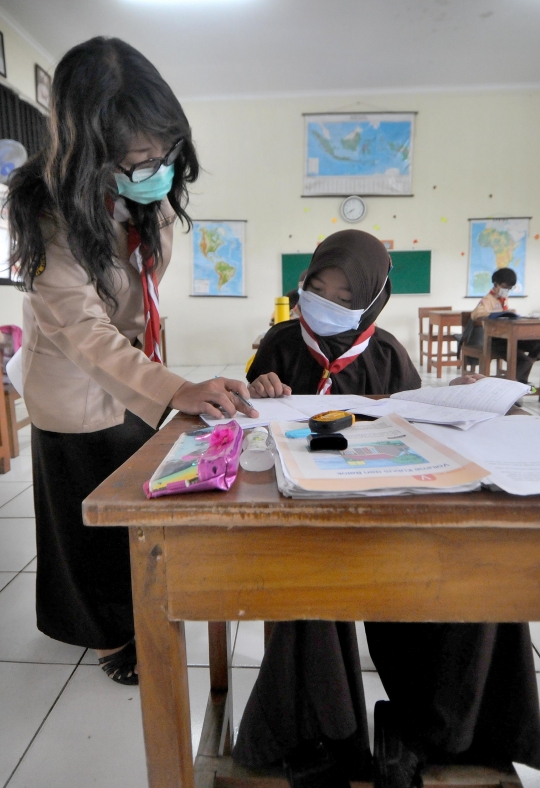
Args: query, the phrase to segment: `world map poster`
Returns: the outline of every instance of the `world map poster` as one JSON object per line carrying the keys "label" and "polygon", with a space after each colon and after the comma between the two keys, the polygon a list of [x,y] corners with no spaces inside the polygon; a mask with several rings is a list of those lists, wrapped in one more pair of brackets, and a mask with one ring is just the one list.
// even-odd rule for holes
{"label": "world map poster", "polygon": [[305,158],[303,196],[379,195],[408,196],[412,194],[412,157],[415,113],[329,113],[329,114],[305,114]]}
{"label": "world map poster", "polygon": [[245,221],[201,221],[193,221],[192,241],[193,259],[192,296],[217,296],[244,297],[244,265]]}
{"label": "world map poster", "polygon": [[495,270],[507,267],[516,271],[517,283],[510,295],[515,296],[525,296],[525,269],[529,218],[508,218],[490,219],[474,219],[470,220],[470,238],[469,269],[467,295],[471,297],[484,297],[492,288],[491,278]]}

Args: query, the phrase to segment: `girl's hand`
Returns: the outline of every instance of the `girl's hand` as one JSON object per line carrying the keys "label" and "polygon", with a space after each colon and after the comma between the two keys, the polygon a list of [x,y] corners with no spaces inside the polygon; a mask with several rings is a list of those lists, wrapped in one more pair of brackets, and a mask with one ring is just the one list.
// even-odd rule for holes
{"label": "girl's hand", "polygon": [[285,396],[290,396],[293,390],[287,385],[281,382],[276,373],[270,373],[261,375],[248,386],[250,396],[254,398],[277,398]]}
{"label": "girl's hand", "polygon": [[467,373],[463,375],[450,381],[449,385],[462,385],[471,384],[485,377],[484,375],[477,373]]}
{"label": "girl's hand", "polygon": [[[220,377],[197,384],[185,381],[175,393],[170,403],[170,407],[178,410],[184,413],[197,415],[204,414],[212,418],[219,419],[225,418],[225,414],[229,417],[234,417],[237,410],[252,418],[257,418],[259,414],[256,410],[245,405],[235,394],[236,391],[247,400],[250,395],[244,382]],[[223,408],[224,414],[218,407]]]}

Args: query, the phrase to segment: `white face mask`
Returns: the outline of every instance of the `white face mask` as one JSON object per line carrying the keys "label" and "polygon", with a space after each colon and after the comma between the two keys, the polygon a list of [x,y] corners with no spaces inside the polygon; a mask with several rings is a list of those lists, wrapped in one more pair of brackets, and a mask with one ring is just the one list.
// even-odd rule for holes
{"label": "white face mask", "polygon": [[501,288],[500,288],[498,293],[499,297],[506,298],[509,296],[510,291],[509,289]]}
{"label": "white face mask", "polygon": [[320,336],[332,336],[350,330],[354,330],[358,328],[362,315],[368,310],[381,294],[386,285],[387,277],[379,293],[365,309],[353,310],[330,301],[312,292],[301,289],[299,291],[299,303],[302,316],[313,332]]}

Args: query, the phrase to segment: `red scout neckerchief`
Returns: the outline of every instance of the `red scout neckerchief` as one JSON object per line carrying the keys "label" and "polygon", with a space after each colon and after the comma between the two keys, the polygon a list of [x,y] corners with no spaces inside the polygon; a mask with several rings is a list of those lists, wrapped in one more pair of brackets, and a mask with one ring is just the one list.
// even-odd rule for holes
{"label": "red scout neckerchief", "polygon": [[162,363],[160,348],[160,325],[159,308],[158,285],[154,267],[154,256],[143,260],[141,235],[128,216],[127,206],[107,196],[107,206],[113,218],[120,222],[127,222],[128,228],[128,252],[129,262],[139,271],[143,295],[143,301],[145,321],[143,350],[150,360],[158,363]]}
{"label": "red scout neckerchief", "polygon": [[331,363],[321,349],[315,335],[301,315],[300,320],[302,335],[310,353],[315,359],[324,369],[322,376],[317,389],[317,394],[321,395],[330,394],[332,385],[331,374],[337,374],[356,359],[367,348],[369,341],[375,330],[375,324],[371,325],[362,333],[357,338],[351,347],[344,353]]}
{"label": "red scout neckerchief", "polygon": [[493,288],[490,292],[491,295],[495,296],[500,303],[502,308],[502,311],[507,311],[508,309],[508,305],[506,297],[497,296],[494,291],[494,289]]}

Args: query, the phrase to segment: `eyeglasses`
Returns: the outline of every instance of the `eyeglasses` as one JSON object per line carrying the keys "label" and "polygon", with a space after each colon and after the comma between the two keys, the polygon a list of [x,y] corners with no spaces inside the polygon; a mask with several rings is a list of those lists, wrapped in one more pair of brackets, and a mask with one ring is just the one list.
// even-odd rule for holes
{"label": "eyeglasses", "polygon": [[161,158],[151,158],[135,164],[131,168],[127,169],[118,164],[117,166],[129,179],[132,183],[139,183],[147,180],[157,173],[162,165],[169,166],[175,162],[184,144],[184,138],[180,138],[173,146],[165,156]]}

